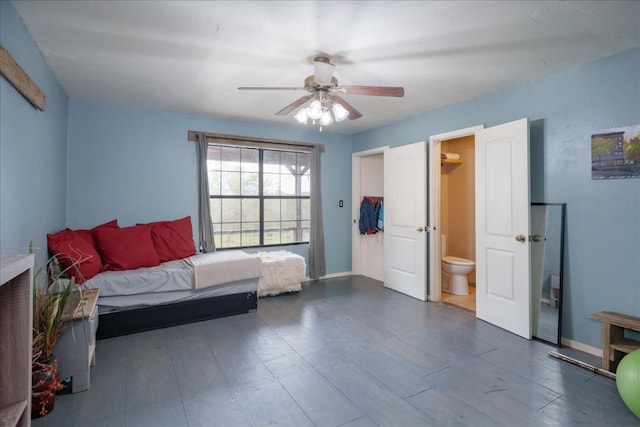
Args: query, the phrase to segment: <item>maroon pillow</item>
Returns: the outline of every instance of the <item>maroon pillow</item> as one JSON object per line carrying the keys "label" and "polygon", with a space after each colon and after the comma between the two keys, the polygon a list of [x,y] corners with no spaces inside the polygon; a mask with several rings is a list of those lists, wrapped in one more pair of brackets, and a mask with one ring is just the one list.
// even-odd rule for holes
{"label": "maroon pillow", "polygon": [[151,238],[151,227],[145,226],[134,226],[121,228],[102,227],[95,231],[94,236],[98,249],[102,255],[104,262],[109,270],[127,270],[155,266],[160,263]]}
{"label": "maroon pillow", "polygon": [[67,273],[71,277],[75,277],[76,283],[80,284],[102,271],[103,264],[100,256],[93,245],[93,243],[88,241],[81,233],[74,232],[73,230],[66,229],[54,234],[47,234],[47,242],[49,251],[52,255],[56,255],[64,269],[69,269]]}
{"label": "maroon pillow", "polygon": [[170,221],[161,221],[148,224],[151,228],[151,235],[155,249],[161,262],[185,258],[196,254],[195,245],[193,239],[193,234],[190,216]]}
{"label": "maroon pillow", "polygon": [[104,227],[111,228],[118,228],[119,226],[117,222],[117,218],[107,222],[99,225],[90,229],[83,229],[73,230],[69,228],[66,228],[67,231],[73,232],[87,241],[93,246],[95,250],[100,256],[100,261],[102,264],[101,271],[106,271],[108,268],[104,263],[101,256],[94,237],[96,231]]}
{"label": "maroon pillow", "polygon": [[67,230],[74,231],[80,235],[87,240],[95,247],[96,245],[94,238],[94,235],[97,230],[104,227],[111,228],[118,228],[119,226],[116,218],[112,220],[97,226],[89,230],[84,229],[74,230],[67,228]]}

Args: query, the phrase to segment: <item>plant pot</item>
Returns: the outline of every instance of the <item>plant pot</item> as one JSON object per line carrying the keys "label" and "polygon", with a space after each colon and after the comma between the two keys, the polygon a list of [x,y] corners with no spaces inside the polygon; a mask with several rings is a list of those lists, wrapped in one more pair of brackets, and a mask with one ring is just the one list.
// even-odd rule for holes
{"label": "plant pot", "polygon": [[56,392],[62,388],[58,375],[57,367],[58,363],[56,359],[44,363],[34,362],[32,368],[32,399],[31,414],[32,418],[39,418],[45,416],[53,410]]}

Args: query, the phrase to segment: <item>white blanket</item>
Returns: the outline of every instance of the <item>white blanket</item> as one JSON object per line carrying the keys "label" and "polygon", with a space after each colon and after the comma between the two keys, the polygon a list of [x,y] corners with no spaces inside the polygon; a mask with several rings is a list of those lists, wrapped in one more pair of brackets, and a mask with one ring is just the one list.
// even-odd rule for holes
{"label": "white blanket", "polygon": [[211,253],[199,254],[185,259],[185,262],[193,268],[193,281],[194,289],[202,289],[208,287],[241,280],[259,278],[261,274],[261,261],[258,256],[238,250],[222,251]]}
{"label": "white blanket", "polygon": [[301,290],[301,283],[304,279],[306,266],[304,257],[287,251],[273,251],[269,252],[259,252],[258,254],[262,261],[262,274],[258,282],[258,297],[275,295],[288,292],[297,292]]}

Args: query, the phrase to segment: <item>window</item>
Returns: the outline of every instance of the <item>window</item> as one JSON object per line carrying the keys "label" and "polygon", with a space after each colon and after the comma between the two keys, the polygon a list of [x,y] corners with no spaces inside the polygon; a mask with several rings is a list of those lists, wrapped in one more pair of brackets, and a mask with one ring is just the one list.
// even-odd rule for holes
{"label": "window", "polygon": [[306,152],[280,151],[261,148],[214,145],[208,145],[207,162],[211,213],[216,249],[252,247],[305,243],[309,242],[310,218],[310,154]]}

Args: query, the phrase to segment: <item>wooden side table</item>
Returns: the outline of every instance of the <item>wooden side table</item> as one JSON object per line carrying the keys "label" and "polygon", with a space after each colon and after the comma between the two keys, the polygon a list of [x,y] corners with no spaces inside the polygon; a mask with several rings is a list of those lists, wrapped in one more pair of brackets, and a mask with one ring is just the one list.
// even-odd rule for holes
{"label": "wooden side table", "polygon": [[627,354],[635,350],[640,349],[640,342],[635,340],[627,339],[624,334],[625,329],[640,332],[640,318],[610,311],[601,311],[590,316],[591,319],[597,320],[603,322],[603,352],[602,365],[604,370],[615,372],[619,361]]}
{"label": "wooden side table", "polygon": [[90,366],[95,366],[95,338],[98,322],[97,301],[100,289],[90,289],[73,293],[67,302],[63,316],[69,322],[64,329],[54,349],[54,354],[58,361],[59,374],[61,378],[72,377],[72,391],[74,393],[88,389],[90,384]]}

